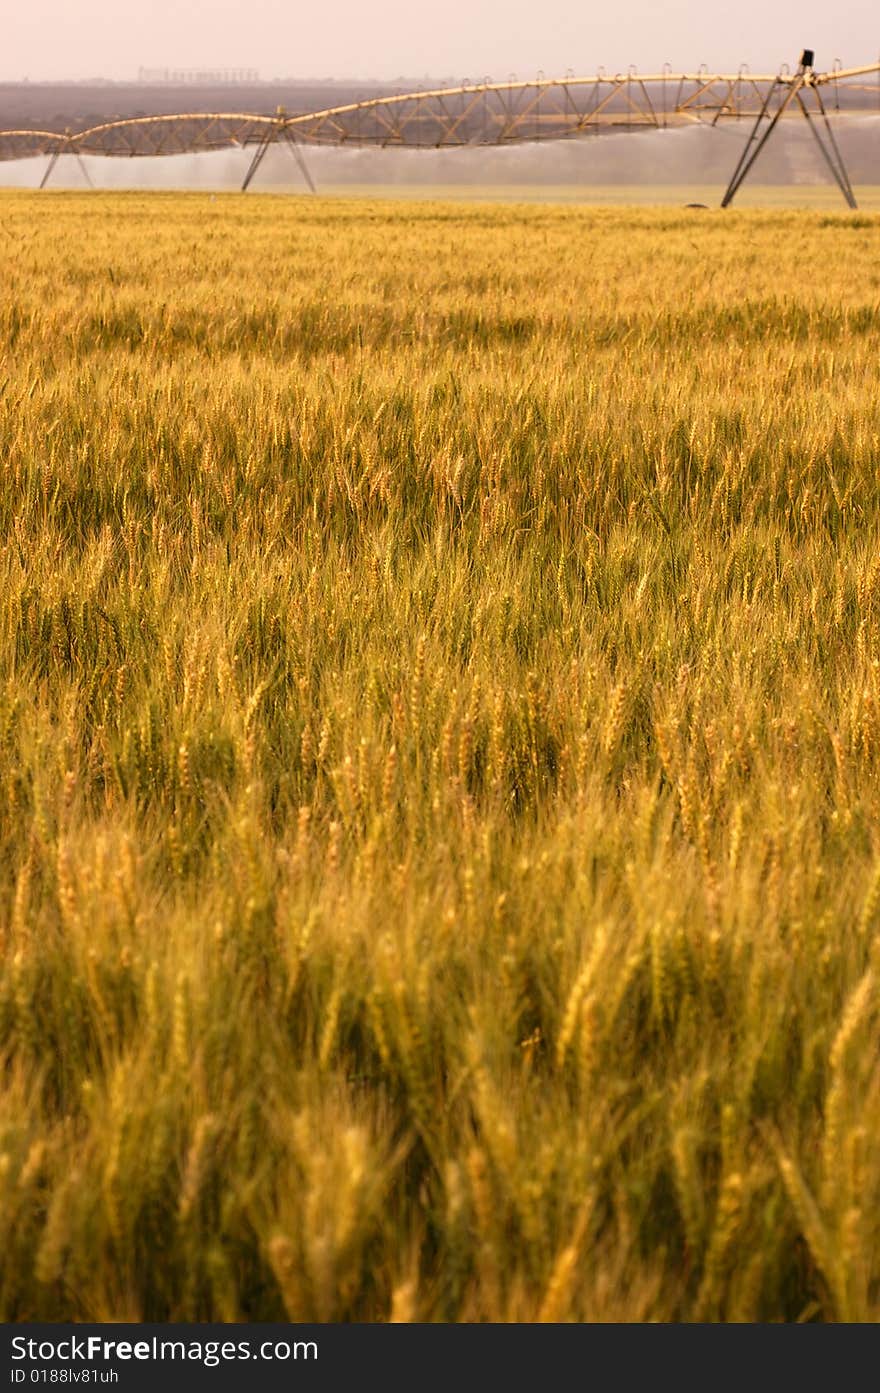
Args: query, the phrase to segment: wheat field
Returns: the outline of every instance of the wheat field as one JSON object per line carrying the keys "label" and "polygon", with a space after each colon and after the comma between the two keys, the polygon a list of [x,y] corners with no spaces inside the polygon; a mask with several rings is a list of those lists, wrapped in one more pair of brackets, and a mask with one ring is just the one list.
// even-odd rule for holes
{"label": "wheat field", "polygon": [[5,194],[0,205],[0,1314],[5,1320],[840,1321],[880,1316],[880,218],[812,212],[719,212],[161,195]]}

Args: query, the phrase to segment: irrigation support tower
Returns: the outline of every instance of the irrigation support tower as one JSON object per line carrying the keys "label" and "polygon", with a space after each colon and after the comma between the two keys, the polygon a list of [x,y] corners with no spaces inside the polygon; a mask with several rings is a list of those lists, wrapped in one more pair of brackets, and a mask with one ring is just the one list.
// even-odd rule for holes
{"label": "irrigation support tower", "polygon": [[[857,204],[844,162],[829,119],[813,67],[814,52],[806,48],[802,53],[796,74],[791,78],[779,75],[770,86],[722,200],[722,208],[729,206],[788,107],[796,101],[843,196],[851,209],[856,209]],[[807,103],[812,100],[817,111],[811,111]]]}

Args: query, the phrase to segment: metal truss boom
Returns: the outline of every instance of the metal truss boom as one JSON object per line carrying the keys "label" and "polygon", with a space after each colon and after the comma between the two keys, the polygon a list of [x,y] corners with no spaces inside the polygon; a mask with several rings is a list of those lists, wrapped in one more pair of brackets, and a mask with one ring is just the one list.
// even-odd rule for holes
{"label": "metal truss boom", "polygon": [[880,63],[816,73],[811,64],[802,64],[795,73],[753,75],[744,68],[733,74],[699,72],[638,74],[635,69],[616,74],[473,84],[383,95],[313,111],[296,113],[196,112],[109,120],[79,131],[62,133],[23,129],[0,132],[0,161],[45,155],[51,160],[41,182],[45,186],[61,154],[135,158],[248,147],[253,155],[242,186],[248,189],[273,142],[287,144],[309,188],[315,188],[303,152],[309,146],[454,149],[565,139],[613,131],[642,131],[697,124],[712,126],[749,120],[752,128],[723,200],[728,206],[778,123],[796,116],[807,120],[827,166],[849,204],[853,192],[820,90],[824,84],[833,83],[835,120],[877,110],[877,85],[866,80],[880,76]]}

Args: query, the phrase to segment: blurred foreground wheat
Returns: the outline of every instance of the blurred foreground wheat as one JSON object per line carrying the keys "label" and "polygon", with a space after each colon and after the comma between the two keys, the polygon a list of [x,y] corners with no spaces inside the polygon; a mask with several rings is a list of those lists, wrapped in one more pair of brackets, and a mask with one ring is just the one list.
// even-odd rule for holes
{"label": "blurred foreground wheat", "polygon": [[8,1319],[872,1320],[880,1314],[880,405],[880,220],[791,214],[718,215],[223,198],[23,195],[0,203],[0,1314]]}

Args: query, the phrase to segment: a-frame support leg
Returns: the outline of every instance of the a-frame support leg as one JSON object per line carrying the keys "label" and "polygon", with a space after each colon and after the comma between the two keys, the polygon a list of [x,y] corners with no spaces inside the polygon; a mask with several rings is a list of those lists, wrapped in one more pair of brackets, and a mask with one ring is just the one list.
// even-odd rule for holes
{"label": "a-frame support leg", "polygon": [[284,138],[293,155],[311,193],[316,194],[317,190],[309,169],[299,141],[287,125],[284,129]]}
{"label": "a-frame support leg", "polygon": [[[798,101],[804,116],[823,156],[846,202],[851,209],[857,209],[857,204],[844,161],[838,146],[819,88],[808,82],[798,94]],[[812,92],[817,104],[819,116],[810,111],[803,97],[808,91]]]}
{"label": "a-frame support leg", "polygon": [[310,191],[316,194],[316,188],[298,140],[282,118],[275,124],[267,129],[258,145],[242,185],[242,192],[247,190],[271,145],[281,139],[290,150]]}
{"label": "a-frame support leg", "polygon": [[[785,83],[779,78],[775,79],[768,92],[745,147],[742,152],[721,203],[722,208],[728,207],[769,139],[779,120],[805,83],[802,69],[791,80],[790,84]],[[772,117],[769,116],[770,108],[778,87],[787,87],[789,88]],[[769,123],[761,133],[762,123],[769,118]]]}
{"label": "a-frame support leg", "polygon": [[241,191],[245,192],[248,188],[261,164],[270,146],[277,139],[278,127],[274,125],[269,127],[261,138],[244,179]]}
{"label": "a-frame support leg", "polygon": [[[63,140],[59,141],[52,153],[50,159],[39,186],[41,190],[46,187],[61,155],[67,153],[73,138],[68,130]],[[73,152],[89,189],[94,187],[91,177],[79,151],[74,148]]]}
{"label": "a-frame support leg", "polygon": [[90,189],[94,189],[94,184],[87,167],[80,153],[77,150],[76,155],[77,161],[87,185]]}
{"label": "a-frame support leg", "polygon": [[[771,85],[723,198],[721,207],[728,207],[785,111],[795,98],[819,147],[820,151],[849,207],[855,209],[857,205],[844,160],[839,148],[818,86],[815,81],[812,67],[813,51],[804,50],[798,71],[788,83],[778,77]],[[789,89],[771,118],[769,114],[776,91],[780,85]],[[812,112],[805,99],[811,93],[817,109]],[[765,118],[770,122],[761,132]]]}
{"label": "a-frame support leg", "polygon": [[58,145],[52,153],[39,185],[41,190],[46,187],[54,170],[63,149],[63,145]]}

